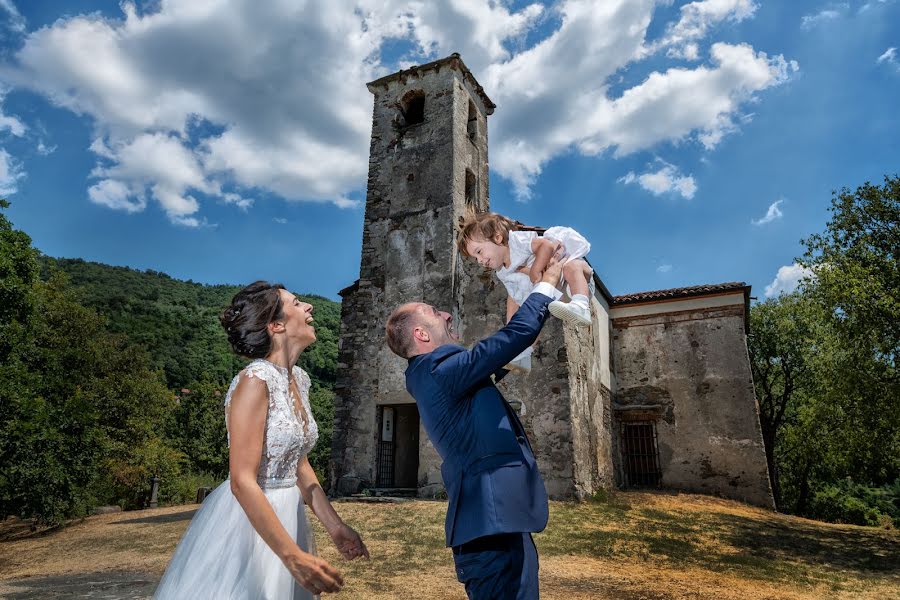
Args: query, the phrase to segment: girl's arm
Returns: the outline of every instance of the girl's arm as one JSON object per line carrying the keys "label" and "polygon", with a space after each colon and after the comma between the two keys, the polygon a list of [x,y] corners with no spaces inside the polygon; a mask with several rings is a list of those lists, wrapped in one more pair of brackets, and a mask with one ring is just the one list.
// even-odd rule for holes
{"label": "girl's arm", "polygon": [[342,556],[349,561],[360,556],[370,557],[368,551],[357,532],[344,523],[332,506],[319,482],[318,478],[306,456],[299,462],[297,472],[298,484],[305,503],[309,506],[328,532]]}
{"label": "girl's arm", "polygon": [[229,423],[230,439],[229,462],[231,489],[253,527],[265,542],[282,561],[297,581],[305,588],[316,593],[320,591],[338,592],[343,584],[340,574],[325,561],[300,549],[281,523],[257,481],[257,476],[264,439],[265,426],[268,409],[268,390],[265,382],[258,378],[242,376],[233,394],[229,409]]}
{"label": "girl's arm", "polygon": [[558,241],[540,237],[537,237],[532,240],[531,246],[535,258],[529,272],[529,276],[532,282],[536,284],[540,281],[550,259],[560,248],[563,245]]}

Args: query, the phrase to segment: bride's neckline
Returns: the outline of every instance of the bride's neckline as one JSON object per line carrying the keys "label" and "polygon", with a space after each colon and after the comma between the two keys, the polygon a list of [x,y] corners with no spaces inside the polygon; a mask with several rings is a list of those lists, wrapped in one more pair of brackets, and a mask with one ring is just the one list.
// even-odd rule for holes
{"label": "bride's neckline", "polygon": [[263,362],[274,367],[283,373],[288,373],[289,369],[271,361],[267,359],[263,358],[258,358],[257,361]]}
{"label": "bride's neckline", "polygon": [[[259,358],[255,360],[265,363],[274,367],[283,375],[291,374],[288,380],[288,402],[293,416],[302,429],[305,435],[309,435],[309,423],[308,412],[301,393],[298,399],[299,407],[293,399],[293,393],[290,388],[292,382],[298,386],[299,393],[299,384],[293,377],[293,369],[290,370],[264,358]],[[298,411],[303,411],[303,415]]]}

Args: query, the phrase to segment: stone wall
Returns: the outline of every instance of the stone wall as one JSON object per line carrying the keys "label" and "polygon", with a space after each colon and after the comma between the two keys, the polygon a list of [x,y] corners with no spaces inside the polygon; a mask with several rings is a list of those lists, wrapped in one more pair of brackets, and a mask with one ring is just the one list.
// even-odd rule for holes
{"label": "stone wall", "polygon": [[565,326],[566,357],[569,368],[569,406],[572,443],[573,492],[576,498],[583,499],[603,489],[612,489],[615,485],[611,428],[611,383],[609,343],[611,335],[608,303],[601,295],[592,300],[592,326],[588,329]]}
{"label": "stone wall", "polygon": [[[739,293],[712,299],[693,299],[649,305],[613,309],[613,358],[616,382],[614,409],[623,419],[627,411],[638,410],[655,415],[663,487],[715,494],[770,508],[774,507],[761,433],[746,343],[744,294]],[[623,466],[618,464],[620,480]],[[613,443],[620,444],[617,434]]]}

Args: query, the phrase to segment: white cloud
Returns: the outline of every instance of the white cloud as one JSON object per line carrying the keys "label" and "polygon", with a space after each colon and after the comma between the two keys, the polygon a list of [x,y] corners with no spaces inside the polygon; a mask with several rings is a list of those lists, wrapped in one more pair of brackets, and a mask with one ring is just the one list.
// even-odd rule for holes
{"label": "white cloud", "polygon": [[19,137],[23,137],[27,130],[26,126],[18,117],[4,114],[2,104],[8,91],[6,88],[0,88],[0,132],[7,131],[14,136]]}
{"label": "white cloud", "polygon": [[767,224],[783,217],[783,213],[779,207],[779,205],[783,203],[783,199],[779,199],[770,205],[765,215],[759,219],[752,219],[751,222],[754,225],[759,226]]}
{"label": "white cloud", "polygon": [[51,154],[57,150],[57,145],[49,146],[46,145],[43,140],[39,140],[38,144],[36,148],[37,152],[43,156],[47,156]]}
{"label": "white cloud", "polygon": [[896,47],[890,47],[881,55],[880,55],[876,61],[876,63],[887,62],[892,63],[896,61],[897,50]]}
{"label": "white cloud", "polygon": [[138,212],[144,209],[146,205],[146,196],[142,193],[133,193],[126,184],[120,181],[111,179],[104,179],[90,187],[87,194],[92,202],[115,209],[123,210],[127,212]]}
{"label": "white cloud", "polygon": [[[38,92],[58,105],[92,120],[98,164],[89,194],[93,201],[123,210],[142,210],[148,200],[160,203],[174,223],[199,224],[200,201],[207,195],[248,208],[247,191],[271,192],[290,200],[329,202],[342,208],[360,205],[348,197],[365,185],[373,100],[363,84],[389,72],[379,53],[386,40],[405,39],[414,48],[402,61],[424,62],[458,51],[499,107],[491,121],[491,164],[498,174],[512,181],[520,198],[527,198],[546,161],[565,153],[628,155],[667,142],[696,142],[709,150],[742,125],[743,108],[765,89],[784,83],[798,66],[780,55],[770,56],[745,44],[709,43],[708,37],[718,24],[751,18],[757,6],[753,0],[704,0],[688,3],[656,42],[645,39],[658,2],[654,0],[562,0],[549,9],[536,2],[514,9],[500,0],[460,0],[441,2],[362,0],[258,3],[252,0],[165,0],[141,12],[124,2],[122,19],[109,19],[96,14],[63,18],[27,35],[3,76],[11,84]],[[673,67],[651,72],[645,80],[613,96],[608,90],[615,75],[662,53],[701,62],[693,68]],[[554,11],[559,27],[528,48],[526,37]],[[693,195],[693,179],[687,177],[675,190],[686,197]]]}
{"label": "white cloud", "polygon": [[783,293],[790,293],[796,290],[804,280],[811,279],[814,277],[814,273],[810,270],[796,263],[790,265],[780,267],[774,280],[765,288],[764,293],[767,299]]}
{"label": "white cloud", "polygon": [[[564,22],[560,30],[543,43],[488,71],[488,90],[494,90],[500,107],[493,119],[492,167],[515,184],[518,196],[528,198],[531,184],[550,158],[573,149],[585,155],[597,155],[611,149],[616,157],[652,148],[665,141],[695,140],[710,150],[738,126],[735,120],[745,103],[752,101],[757,92],[782,83],[799,67],[780,56],[771,58],[747,45],[713,44],[710,51],[712,66],[701,65],[694,69],[674,68],[654,73],[616,98],[608,97],[606,79],[641,55],[644,30],[618,23],[596,22],[596,14],[584,18],[591,33],[569,31],[583,26]],[[632,38],[610,40],[592,33],[596,30],[615,31],[636,31]],[[627,10],[641,3],[628,1]],[[560,64],[570,65],[566,70],[553,66]],[[574,54],[573,47],[583,50]],[[578,37],[578,41],[563,38]]]}
{"label": "white cloud", "polygon": [[804,15],[801,19],[801,28],[805,30],[810,30],[822,23],[835,20],[843,15],[850,8],[849,3],[840,3],[831,5],[814,14]]}
{"label": "white cloud", "polygon": [[897,51],[897,47],[890,47],[881,55],[880,55],[876,61],[876,64],[884,63],[892,66],[900,72],[900,60],[898,60]]}
{"label": "white cloud", "polygon": [[696,192],[697,186],[693,176],[685,176],[674,166],[660,159],[656,161],[662,165],[657,171],[651,171],[638,175],[633,172],[629,172],[617,181],[626,184],[636,183],[646,190],[657,196],[672,192],[676,193],[687,199],[692,199]]}
{"label": "white cloud", "polygon": [[18,181],[26,176],[20,164],[3,149],[0,149],[0,196],[7,196],[16,193],[18,188]]}
{"label": "white cloud", "polygon": [[26,21],[11,0],[0,0],[0,10],[6,13],[7,17],[6,26],[11,30],[18,33],[24,32],[26,28]]}
{"label": "white cloud", "polygon": [[752,0],[703,0],[688,3],[680,8],[681,16],[678,22],[669,25],[663,38],[652,47],[655,49],[667,47],[667,56],[696,61],[699,57],[698,47],[695,41],[704,38],[711,28],[721,22],[728,20],[736,23],[753,16],[759,6]]}
{"label": "white cloud", "polygon": [[667,273],[671,271],[673,267],[669,264],[663,264],[658,267],[657,268],[657,272],[662,273]]}
{"label": "white cloud", "polygon": [[871,9],[879,5],[887,4],[890,0],[877,0],[874,2],[867,2],[860,7],[859,13],[862,13]]}
{"label": "white cloud", "polygon": [[280,224],[287,224],[288,220],[285,218],[277,217],[273,217],[273,221]]}

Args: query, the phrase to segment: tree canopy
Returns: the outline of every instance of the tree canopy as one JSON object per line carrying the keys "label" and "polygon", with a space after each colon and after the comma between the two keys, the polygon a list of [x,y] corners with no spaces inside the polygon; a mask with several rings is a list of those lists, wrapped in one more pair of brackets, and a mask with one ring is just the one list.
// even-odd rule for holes
{"label": "tree canopy", "polygon": [[777,506],[783,510],[817,518],[872,524],[885,517],[900,521],[900,381],[897,370],[900,317],[900,268],[897,263],[900,240],[900,178],[887,176],[882,187],[867,183],[852,191],[844,189],[834,194],[826,231],[806,238],[806,252],[800,261],[812,274],[797,291],[756,304],[751,309],[749,345],[763,432]]}

